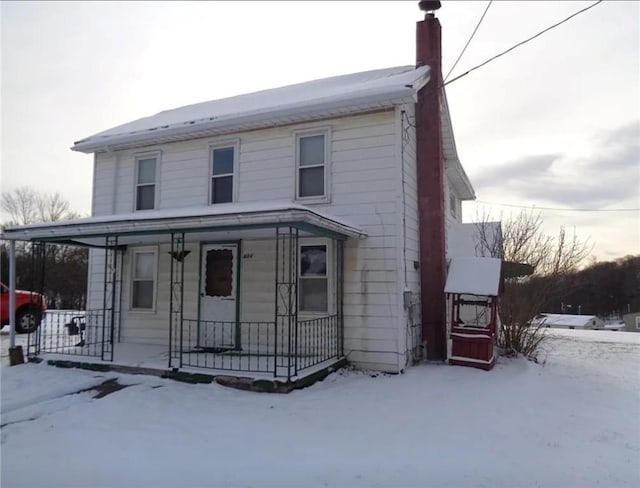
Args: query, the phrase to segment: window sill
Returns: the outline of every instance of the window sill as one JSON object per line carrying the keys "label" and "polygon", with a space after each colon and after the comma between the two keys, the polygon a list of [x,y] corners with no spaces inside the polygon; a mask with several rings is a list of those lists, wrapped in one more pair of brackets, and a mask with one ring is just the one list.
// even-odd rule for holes
{"label": "window sill", "polygon": [[299,197],[294,200],[297,203],[308,205],[317,204],[326,204],[331,202],[330,196],[321,196],[317,197]]}

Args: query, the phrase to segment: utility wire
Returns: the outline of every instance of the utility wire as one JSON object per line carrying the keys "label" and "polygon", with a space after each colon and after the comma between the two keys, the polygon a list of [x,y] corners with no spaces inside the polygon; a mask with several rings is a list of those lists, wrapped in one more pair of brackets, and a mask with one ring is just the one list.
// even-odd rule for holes
{"label": "utility wire", "polygon": [[582,208],[570,208],[548,207],[544,207],[532,205],[523,205],[499,203],[485,201],[479,200],[474,200],[473,203],[509,207],[534,209],[539,210],[562,211],[589,212],[622,212],[631,211],[635,212],[640,211],[640,208],[622,208],[604,209]]}
{"label": "utility wire", "polygon": [[604,0],[599,0],[594,3],[576,12],[559,22],[550,26],[531,37],[520,42],[478,65],[470,69],[464,73],[454,78],[447,82],[443,83],[443,87],[455,81],[484,66],[494,60],[529,42],[534,39],[547,32],[561,25],[576,16],[592,8],[601,3]]}
{"label": "utility wire", "polygon": [[484,18],[487,12],[493,1],[494,0],[490,0],[487,5],[482,15],[474,29],[471,35],[451,68],[447,74],[444,79],[445,83],[457,65],[470,43],[474,37]]}

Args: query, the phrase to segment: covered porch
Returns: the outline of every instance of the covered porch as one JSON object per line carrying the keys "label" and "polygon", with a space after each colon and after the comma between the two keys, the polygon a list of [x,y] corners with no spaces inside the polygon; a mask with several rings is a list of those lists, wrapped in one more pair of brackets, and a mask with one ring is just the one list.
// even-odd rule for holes
{"label": "covered porch", "polygon": [[[344,244],[347,239],[367,237],[364,232],[336,218],[297,204],[222,204],[214,207],[126,214],[10,228],[4,234],[7,239],[29,241],[33,263],[44,259],[46,245],[77,245],[91,247],[87,308],[80,311],[47,311],[39,328],[28,337],[26,355],[46,358],[73,357],[77,360],[103,362],[132,366],[227,373],[243,376],[270,377],[288,381],[329,366],[343,359],[343,332]],[[34,291],[43,286],[46,275],[35,282]],[[154,260],[156,267],[146,267],[145,262]]]}

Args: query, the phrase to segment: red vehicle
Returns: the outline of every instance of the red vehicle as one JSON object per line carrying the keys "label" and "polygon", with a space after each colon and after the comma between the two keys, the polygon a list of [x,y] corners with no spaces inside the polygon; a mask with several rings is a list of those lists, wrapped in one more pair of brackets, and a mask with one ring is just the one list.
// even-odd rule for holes
{"label": "red vehicle", "polygon": [[[44,311],[46,311],[46,302],[43,295],[33,292],[21,290],[16,290],[16,332],[21,333],[26,333],[33,332],[40,325]],[[0,282],[0,302],[1,328],[9,324],[9,288]]]}

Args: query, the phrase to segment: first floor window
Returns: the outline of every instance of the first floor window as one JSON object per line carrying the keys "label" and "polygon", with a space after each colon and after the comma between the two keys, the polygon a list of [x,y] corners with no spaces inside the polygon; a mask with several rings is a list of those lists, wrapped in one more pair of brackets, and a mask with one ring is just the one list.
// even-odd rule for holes
{"label": "first floor window", "polygon": [[131,308],[135,309],[150,310],[154,308],[155,285],[155,276],[156,254],[154,250],[144,251],[140,250],[133,253],[132,282],[132,301]]}
{"label": "first floor window", "polygon": [[211,199],[210,203],[215,204],[233,202],[233,183],[234,165],[235,147],[216,148],[212,149],[212,168],[211,191]]}
{"label": "first floor window", "polygon": [[157,159],[156,157],[150,157],[146,158],[141,158],[137,160],[136,191],[136,210],[147,210],[155,208],[156,171]]}
{"label": "first floor window", "polygon": [[640,316],[636,316],[635,319],[636,325],[636,329],[640,329]]}
{"label": "first floor window", "polygon": [[328,312],[328,286],[327,263],[327,245],[301,245],[300,250],[299,301],[299,308],[301,312]]}

